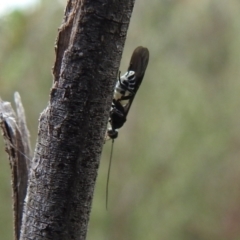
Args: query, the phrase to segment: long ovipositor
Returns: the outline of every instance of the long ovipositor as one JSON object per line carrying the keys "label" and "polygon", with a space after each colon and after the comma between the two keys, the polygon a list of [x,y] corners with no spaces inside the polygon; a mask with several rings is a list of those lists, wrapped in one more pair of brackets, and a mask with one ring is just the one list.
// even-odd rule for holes
{"label": "long ovipositor", "polygon": [[131,58],[128,70],[124,75],[119,78],[115,86],[112,104],[110,112],[109,121],[109,127],[106,133],[106,139],[112,139],[112,145],[109,164],[108,170],[106,190],[106,209],[108,204],[108,188],[112,158],[113,148],[114,139],[118,137],[118,129],[122,127],[126,121],[127,116],[132,103],[137,92],[140,86],[142,81],[148,64],[149,58],[149,53],[148,49],[141,46],[138,46],[134,51]]}

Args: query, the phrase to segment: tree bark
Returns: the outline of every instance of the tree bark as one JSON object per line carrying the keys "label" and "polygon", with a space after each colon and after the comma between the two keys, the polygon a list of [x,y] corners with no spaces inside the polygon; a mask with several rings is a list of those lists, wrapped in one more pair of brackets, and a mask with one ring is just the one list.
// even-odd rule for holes
{"label": "tree bark", "polygon": [[86,239],[87,229],[95,184],[112,98],[113,90],[115,83],[129,23],[134,3],[134,0],[100,0],[96,1],[84,0],[68,0],[64,18],[56,44],[56,60],[53,70],[54,82],[51,90],[49,104],[40,116],[37,143],[33,160],[31,164],[20,239],[46,239],[56,240],[73,239]]}
{"label": "tree bark", "polygon": [[26,194],[28,178],[29,167],[30,159],[30,149],[29,132],[26,125],[25,115],[20,96],[18,93],[14,93],[14,98],[16,106],[17,113],[16,115],[9,102],[5,102],[0,99],[0,126],[4,140],[5,144],[6,150],[9,156],[9,161],[11,170],[12,186],[13,207],[14,229],[14,239],[18,240],[20,236],[20,232],[22,220],[24,201]]}

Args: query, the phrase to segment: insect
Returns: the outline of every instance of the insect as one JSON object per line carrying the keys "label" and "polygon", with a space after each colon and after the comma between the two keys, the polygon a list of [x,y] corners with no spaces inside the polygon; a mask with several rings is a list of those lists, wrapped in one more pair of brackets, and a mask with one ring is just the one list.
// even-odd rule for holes
{"label": "insect", "polygon": [[107,131],[107,138],[114,139],[118,137],[118,129],[122,127],[126,121],[126,118],[132,103],[142,81],[148,64],[149,57],[149,53],[148,49],[143,47],[139,46],[134,51],[131,58],[128,70],[124,75],[119,78],[115,87],[113,98],[112,105],[110,112],[109,120],[110,126]]}
{"label": "insect", "polygon": [[114,92],[112,104],[110,112],[109,121],[109,127],[106,134],[106,139],[112,139],[112,144],[109,164],[107,180],[106,193],[106,209],[108,202],[108,188],[112,158],[114,138],[115,140],[118,136],[118,129],[122,127],[126,121],[128,113],[133,101],[136,94],[140,86],[142,81],[148,64],[149,58],[149,53],[148,49],[141,46],[138,46],[133,52],[127,72],[123,76],[119,77],[115,87]]}

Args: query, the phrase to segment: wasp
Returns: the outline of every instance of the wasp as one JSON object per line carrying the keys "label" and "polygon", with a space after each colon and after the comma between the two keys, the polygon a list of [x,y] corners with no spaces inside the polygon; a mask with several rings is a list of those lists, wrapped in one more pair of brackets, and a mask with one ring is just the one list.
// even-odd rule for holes
{"label": "wasp", "polygon": [[108,170],[106,192],[106,210],[108,203],[108,188],[112,158],[114,138],[115,140],[118,136],[118,129],[122,127],[126,121],[128,113],[133,101],[136,94],[140,86],[142,81],[148,64],[149,58],[149,52],[147,48],[140,46],[134,50],[130,60],[129,66],[127,72],[123,76],[119,77],[115,87],[114,92],[109,118],[109,127],[106,133],[106,139],[112,139],[112,145]]}
{"label": "wasp", "polygon": [[107,138],[114,139],[118,137],[118,129],[122,127],[126,121],[129,110],[136,94],[140,86],[142,81],[148,64],[149,58],[149,53],[148,49],[141,46],[138,46],[134,51],[132,55],[128,69],[126,73],[118,79],[117,83],[114,90],[112,105],[110,112],[109,120],[110,126],[107,131]]}

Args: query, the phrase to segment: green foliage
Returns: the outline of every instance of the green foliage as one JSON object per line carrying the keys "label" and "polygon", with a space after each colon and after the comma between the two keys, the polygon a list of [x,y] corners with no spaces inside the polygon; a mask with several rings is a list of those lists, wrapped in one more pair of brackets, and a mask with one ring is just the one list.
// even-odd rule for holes
{"label": "green foliage", "polygon": [[[122,239],[213,240],[238,240],[240,236],[240,192],[239,188],[240,176],[240,96],[240,71],[239,64],[240,48],[239,1],[235,0],[171,1],[145,0],[138,0],[134,10],[122,61],[121,72],[125,71],[132,52],[136,46],[141,45],[148,47],[150,51],[150,61],[143,83],[133,104],[125,126],[119,131],[119,137],[115,143],[110,185],[109,210],[105,212],[105,189],[107,169],[111,143],[105,143],[95,194],[89,230],[88,239]],[[63,13],[63,7],[51,1],[43,1],[39,7],[30,12],[16,11],[0,19],[0,80],[1,84],[0,95],[6,100],[11,100],[14,91],[19,91],[23,99],[34,146],[37,132],[37,118],[46,105],[51,84],[51,67],[54,61],[54,43]],[[2,239],[12,239],[9,173],[6,155],[1,145],[0,190],[0,230]]]}

